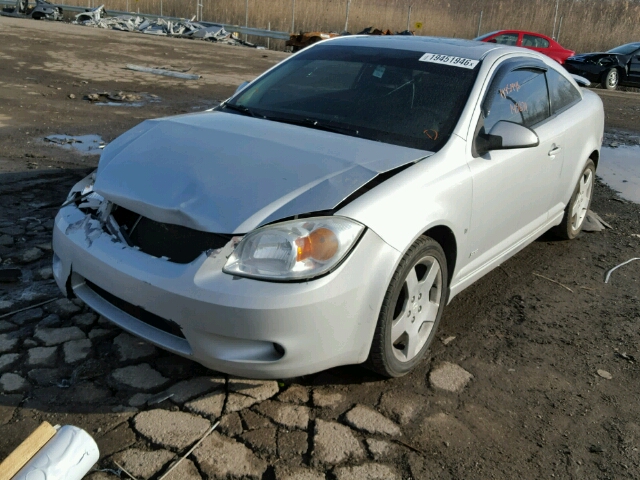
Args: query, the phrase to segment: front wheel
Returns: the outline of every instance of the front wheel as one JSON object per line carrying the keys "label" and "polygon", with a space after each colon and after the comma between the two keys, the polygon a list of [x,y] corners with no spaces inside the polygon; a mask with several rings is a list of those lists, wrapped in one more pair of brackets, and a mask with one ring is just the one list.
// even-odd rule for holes
{"label": "front wheel", "polygon": [[619,71],[615,68],[611,68],[603,75],[601,83],[602,87],[608,90],[616,90],[619,82]]}
{"label": "front wheel", "polygon": [[595,164],[590,158],[586,164],[580,177],[570,200],[566,207],[562,222],[553,230],[557,235],[565,239],[575,239],[581,230],[588,210],[591,202],[595,181]]}
{"label": "front wheel", "polygon": [[448,273],[445,255],[440,245],[429,237],[421,236],[403,257],[393,276],[384,298],[366,366],[382,375],[390,377],[400,377],[412,370],[424,356],[435,335],[448,295]]}

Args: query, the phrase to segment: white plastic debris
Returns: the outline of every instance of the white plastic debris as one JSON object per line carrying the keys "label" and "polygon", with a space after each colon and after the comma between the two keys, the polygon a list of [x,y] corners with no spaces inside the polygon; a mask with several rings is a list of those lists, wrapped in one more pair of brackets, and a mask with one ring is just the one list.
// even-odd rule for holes
{"label": "white plastic debris", "polygon": [[99,459],[99,449],[92,437],[82,429],[74,426],[62,426],[57,432],[33,458],[14,476],[12,480],[30,480],[34,479],[49,480],[81,480]]}
{"label": "white plastic debris", "polygon": [[606,272],[606,274],[604,284],[608,283],[612,273],[617,269],[634,261],[640,260],[640,257],[636,257],[628,260],[612,268]]}

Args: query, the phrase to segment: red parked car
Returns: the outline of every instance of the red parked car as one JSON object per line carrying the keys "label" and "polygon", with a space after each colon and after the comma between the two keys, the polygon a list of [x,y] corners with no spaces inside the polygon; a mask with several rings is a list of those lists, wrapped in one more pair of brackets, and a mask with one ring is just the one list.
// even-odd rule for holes
{"label": "red parked car", "polygon": [[576,53],[563,47],[553,39],[539,33],[515,30],[499,30],[481,36],[476,38],[477,41],[489,42],[513,46],[518,46],[531,49],[547,55],[562,65],[568,57],[572,56]]}

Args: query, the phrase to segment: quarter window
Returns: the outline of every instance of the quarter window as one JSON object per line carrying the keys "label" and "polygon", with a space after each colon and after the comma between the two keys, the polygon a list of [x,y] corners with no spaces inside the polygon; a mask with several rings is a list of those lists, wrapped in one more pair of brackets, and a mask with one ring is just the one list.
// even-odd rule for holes
{"label": "quarter window", "polygon": [[547,77],[551,106],[552,115],[564,110],[575,103],[581,100],[581,94],[571,83],[571,82],[558,72],[550,68],[547,73]]}
{"label": "quarter window", "polygon": [[544,72],[538,70],[522,69],[510,72],[503,77],[499,77],[493,84],[483,105],[484,123],[485,131],[488,132],[497,122],[502,120],[520,124],[529,127],[542,121],[550,116],[548,95]]}
{"label": "quarter window", "polygon": [[544,48],[549,48],[549,41],[543,38],[538,36],[530,35],[525,34],[523,37],[523,41],[522,45],[523,47]]}
{"label": "quarter window", "polygon": [[495,37],[490,41],[496,43],[505,45],[516,46],[518,39],[518,34],[514,33],[505,33],[507,34],[502,34]]}

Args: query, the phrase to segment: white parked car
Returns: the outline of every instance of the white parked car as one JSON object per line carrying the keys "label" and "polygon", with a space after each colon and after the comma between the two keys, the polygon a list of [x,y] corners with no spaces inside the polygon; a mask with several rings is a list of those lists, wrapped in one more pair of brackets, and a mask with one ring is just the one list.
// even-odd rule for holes
{"label": "white parked car", "polygon": [[63,293],[76,297],[124,329],[163,348],[223,372],[257,378],[281,378],[307,374],[339,365],[362,363],[386,376],[401,376],[417,365],[432,341],[446,305],[457,294],[551,228],[568,240],[579,234],[592,194],[603,133],[603,108],[597,94],[579,88],[573,78],[554,61],[536,52],[487,43],[438,38],[349,36],[321,42],[285,60],[243,88],[214,111],[146,121],[106,146],[97,171],[76,185],[56,218],[53,240],[55,278]]}

